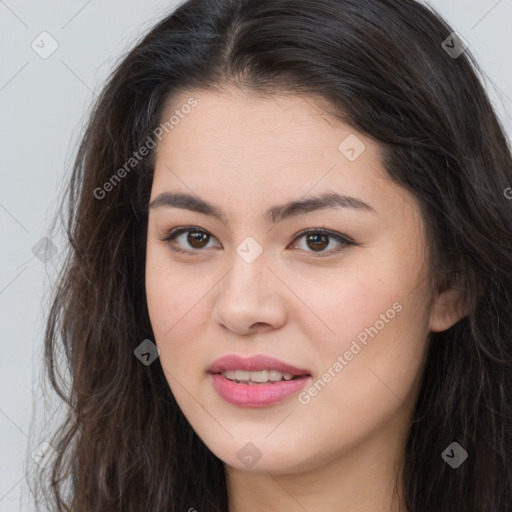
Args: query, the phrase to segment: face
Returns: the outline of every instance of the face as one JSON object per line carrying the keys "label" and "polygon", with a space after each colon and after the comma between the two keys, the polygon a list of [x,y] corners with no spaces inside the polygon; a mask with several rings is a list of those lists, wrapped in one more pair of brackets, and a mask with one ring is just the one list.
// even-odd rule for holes
{"label": "face", "polygon": [[[157,149],[148,223],[146,277],[147,304],[167,383],[189,423],[213,453],[232,467],[254,471],[290,472],[311,469],[336,460],[357,447],[385,438],[390,431],[406,433],[425,356],[426,339],[435,322],[424,228],[414,196],[390,181],[382,165],[377,143],[327,115],[313,99],[282,95],[264,99],[232,89],[228,93],[200,92],[192,94],[198,104],[164,135]],[[186,104],[190,96],[183,96],[173,103],[172,111]]]}

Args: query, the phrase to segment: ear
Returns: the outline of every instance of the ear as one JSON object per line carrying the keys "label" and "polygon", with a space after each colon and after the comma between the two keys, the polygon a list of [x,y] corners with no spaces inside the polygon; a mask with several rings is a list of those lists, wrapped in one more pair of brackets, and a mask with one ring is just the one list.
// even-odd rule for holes
{"label": "ear", "polygon": [[468,308],[466,304],[464,290],[459,288],[450,287],[439,293],[435,296],[431,307],[430,322],[430,328],[432,332],[439,332],[444,331],[450,328],[468,313]]}

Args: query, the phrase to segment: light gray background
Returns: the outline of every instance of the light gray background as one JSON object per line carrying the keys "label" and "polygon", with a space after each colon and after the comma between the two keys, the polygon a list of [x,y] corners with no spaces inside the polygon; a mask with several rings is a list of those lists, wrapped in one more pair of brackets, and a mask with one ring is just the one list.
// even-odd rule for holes
{"label": "light gray background", "polygon": [[[59,253],[45,264],[32,253],[33,246],[49,233],[64,176],[68,172],[83,123],[93,100],[114,64],[136,39],[180,2],[165,0],[138,1],[132,0],[94,0],[72,1],[0,0],[1,73],[0,77],[1,135],[1,170],[0,207],[1,235],[0,297],[2,341],[0,363],[0,512],[29,511],[35,510],[25,479],[27,464],[34,464],[29,453],[45,439],[31,432],[32,408],[48,407],[47,417],[55,408],[55,403],[42,404],[39,376],[42,358],[41,348],[49,287],[62,260],[63,238],[51,235]],[[465,39],[487,76],[487,87],[508,134],[512,134],[512,70],[510,53],[512,49],[512,0],[437,0],[430,2]],[[49,58],[43,60],[31,47],[31,43],[44,31],[50,33],[60,46]]]}

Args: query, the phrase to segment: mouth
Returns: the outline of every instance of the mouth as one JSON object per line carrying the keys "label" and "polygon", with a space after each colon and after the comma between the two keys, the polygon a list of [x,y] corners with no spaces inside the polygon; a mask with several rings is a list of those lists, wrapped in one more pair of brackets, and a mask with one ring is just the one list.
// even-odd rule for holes
{"label": "mouth", "polygon": [[209,371],[212,377],[214,387],[221,398],[233,405],[241,407],[265,407],[278,403],[301,390],[312,377],[311,373],[307,370],[299,368],[269,356],[254,356],[246,359],[236,355],[229,355],[216,360],[212,365]]}
{"label": "mouth", "polygon": [[300,379],[309,376],[309,374],[297,375],[287,372],[283,372],[276,370],[267,370],[245,371],[247,370],[230,370],[214,373],[214,375],[221,375],[226,379],[233,382],[251,385],[260,385],[273,384],[280,382]]}

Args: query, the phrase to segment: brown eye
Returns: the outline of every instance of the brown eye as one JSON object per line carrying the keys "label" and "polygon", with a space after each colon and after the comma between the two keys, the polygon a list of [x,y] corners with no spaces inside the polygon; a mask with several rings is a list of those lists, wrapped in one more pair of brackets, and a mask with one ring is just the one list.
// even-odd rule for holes
{"label": "brown eye", "polygon": [[339,233],[318,228],[305,230],[299,233],[294,240],[297,241],[304,239],[305,243],[301,243],[295,242],[299,249],[303,250],[310,253],[316,253],[320,256],[327,256],[339,252],[352,245],[357,245],[353,241]]}
{"label": "brown eye", "polygon": [[320,250],[320,251],[324,249],[328,246],[329,242],[329,237],[324,234],[306,234],[306,239],[308,246],[315,251]]}
{"label": "brown eye", "polygon": [[167,242],[172,251],[179,252],[190,252],[188,253],[200,252],[202,249],[209,248],[208,245],[212,238],[210,234],[202,229],[191,227],[181,228],[173,230],[170,232],[161,240]]}
{"label": "brown eye", "polygon": [[198,249],[203,248],[205,243],[207,244],[210,237],[210,235],[204,232],[196,231],[188,231],[187,242],[193,247]]}
{"label": "brown eye", "polygon": [[[353,241],[339,233],[318,228],[305,230],[296,235],[294,242],[301,250],[321,256],[328,256],[332,254],[337,253],[352,245],[357,245]],[[172,251],[192,254],[199,253],[204,249],[216,247],[208,244],[215,238],[203,229],[191,227],[185,227],[176,229],[171,231],[161,240],[167,242]],[[305,245],[295,242],[302,239],[305,239]],[[217,247],[223,247],[219,244]]]}

